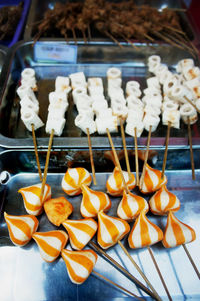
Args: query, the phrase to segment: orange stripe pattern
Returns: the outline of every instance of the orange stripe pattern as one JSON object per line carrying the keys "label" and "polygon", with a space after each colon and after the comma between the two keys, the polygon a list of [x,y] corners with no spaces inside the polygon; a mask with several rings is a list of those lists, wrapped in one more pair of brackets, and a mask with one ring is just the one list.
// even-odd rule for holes
{"label": "orange stripe pattern", "polygon": [[44,195],[43,193],[43,198],[42,200],[40,199],[41,189],[42,184],[41,183],[33,185],[23,188],[22,188],[17,192],[21,193],[21,194],[23,198],[25,208],[27,212],[28,213],[36,216],[42,213],[43,209],[43,203],[51,198],[51,187],[47,184],[45,184]]}
{"label": "orange stripe pattern", "polygon": [[72,195],[77,195],[81,194],[82,190],[81,189],[81,185],[84,184],[88,186],[90,186],[91,182],[92,182],[92,178],[89,172],[84,168],[83,168],[77,167],[79,168],[68,168],[68,169],[63,178],[62,181],[61,185],[63,190],[69,195],[74,196]]}
{"label": "orange stripe pattern", "polygon": [[169,211],[173,211],[174,212],[179,210],[180,208],[180,202],[178,198],[173,193],[169,192],[166,186],[167,185],[163,185],[152,197],[149,202],[151,212],[156,215],[164,215],[168,213]]}
{"label": "orange stripe pattern", "polygon": [[67,220],[61,224],[63,224],[63,225],[66,229],[69,235],[70,243],[73,249],[78,250],[82,250],[93,237],[95,234],[97,230],[97,224],[95,220],[91,218],[86,218],[88,219],[74,220]]}
{"label": "orange stripe pattern", "polygon": [[136,195],[132,193],[127,193],[124,191],[122,200],[120,202],[118,206],[117,213],[118,216],[124,220],[131,220],[136,218],[140,213],[140,212],[144,210],[146,213],[149,209],[149,207],[147,201],[142,197]]}
{"label": "orange stripe pattern", "polygon": [[4,213],[4,217],[7,224],[10,238],[13,243],[14,244],[18,246],[23,246],[27,244],[31,239],[33,234],[37,229],[39,223],[36,217],[32,215],[23,215],[19,216],[9,215],[5,212]]}
{"label": "orange stripe pattern", "polygon": [[[108,179],[106,183],[107,192],[111,195],[115,196],[119,196],[123,194],[124,188],[124,186],[122,180],[121,175],[118,168],[116,167],[115,167],[112,174],[108,177]],[[134,189],[136,184],[135,182],[135,178],[134,174],[131,174],[131,178],[129,181],[129,177],[128,172],[124,171],[123,172],[124,178],[127,185],[130,190]]]}
{"label": "orange stripe pattern", "polygon": [[130,233],[128,239],[128,241],[130,248],[140,248],[152,245],[162,240],[163,238],[163,233],[161,229],[156,225],[151,222],[146,216],[145,212],[143,211],[142,211],[136,220]]}
{"label": "orange stripe pattern", "polygon": [[196,239],[196,235],[194,230],[189,226],[183,223],[178,219],[176,218],[172,212],[169,212],[168,216],[167,223],[164,234],[164,238],[162,242],[165,248],[170,248],[174,247],[191,242]]}
{"label": "orange stripe pattern", "polygon": [[64,259],[70,279],[73,283],[77,284],[81,284],[88,278],[92,271],[96,263],[98,257],[96,253],[92,250],[73,251],[65,249],[63,249],[61,254],[63,259]]}
{"label": "orange stripe pattern", "polygon": [[129,224],[125,221],[119,218],[113,217],[107,215],[103,212],[102,211],[98,213],[98,227],[97,240],[99,245],[104,249],[106,249],[112,246],[117,243],[117,241],[122,239],[130,230],[130,228]]}
{"label": "orange stripe pattern", "polygon": [[161,171],[151,168],[147,163],[146,165],[146,169],[144,177],[144,179],[142,187],[140,182],[140,189],[142,193],[146,194],[151,193],[156,191],[161,187],[167,183],[167,179],[165,175],[164,176],[162,180],[161,177]]}
{"label": "orange stripe pattern", "polygon": [[41,256],[45,261],[49,262],[53,262],[59,256],[61,251],[65,246],[68,240],[68,236],[66,232],[59,230],[53,230],[55,231],[41,232],[36,232],[33,234],[33,238],[36,242],[39,248]]}
{"label": "orange stripe pattern", "polygon": [[107,194],[103,192],[99,191],[96,191],[91,189],[85,185],[82,185],[82,193],[83,195],[81,203],[80,211],[83,217],[96,217],[99,211],[100,212],[101,210],[105,211],[109,210],[111,207],[111,202]]}

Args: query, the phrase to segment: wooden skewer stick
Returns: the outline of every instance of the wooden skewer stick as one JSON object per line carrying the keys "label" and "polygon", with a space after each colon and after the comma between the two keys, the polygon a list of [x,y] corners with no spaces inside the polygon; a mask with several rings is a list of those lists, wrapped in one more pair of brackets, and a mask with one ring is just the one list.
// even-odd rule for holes
{"label": "wooden skewer stick", "polygon": [[124,129],[123,124],[122,118],[120,118],[120,125],[121,133],[123,144],[125,158],[126,164],[127,169],[129,177],[129,179],[130,181],[132,177],[131,172],[129,160],[127,149],[126,145],[126,141]]}
{"label": "wooden skewer stick", "polygon": [[90,25],[89,23],[87,27],[88,35],[89,40],[91,40],[92,39],[90,27]]}
{"label": "wooden skewer stick", "polygon": [[134,136],[135,152],[135,158],[136,174],[136,186],[139,186],[139,169],[138,156],[138,152],[137,137],[137,129],[135,126],[134,131]]}
{"label": "wooden skewer stick", "polygon": [[183,34],[185,38],[191,46],[196,54],[198,57],[199,55],[199,51],[192,41],[190,40],[185,32],[183,32]]}
{"label": "wooden skewer stick", "polygon": [[185,35],[185,33],[183,31],[176,28],[168,25],[164,25],[164,27],[172,31],[174,31],[180,34]]}
{"label": "wooden skewer stick", "polygon": [[83,37],[84,43],[87,43],[87,40],[86,35],[84,30],[81,30]]}
{"label": "wooden skewer stick", "polygon": [[188,138],[190,146],[190,157],[191,161],[192,173],[192,179],[195,180],[195,172],[194,159],[193,155],[192,140],[192,135],[191,133],[190,120],[188,116]]}
{"label": "wooden skewer stick", "polygon": [[121,265],[109,255],[102,249],[96,244],[92,241],[90,241],[88,245],[89,246],[108,260],[110,264],[111,264],[124,275],[146,293],[151,296],[151,297],[156,299],[156,297],[153,292],[146,287],[147,286],[144,286],[142,282],[141,282],[131,274]]}
{"label": "wooden skewer stick", "polygon": [[96,179],[95,169],[93,157],[92,147],[91,143],[91,139],[90,135],[89,128],[87,128],[87,133],[88,143],[89,149],[90,159],[92,172],[94,185],[95,185],[97,184]]}
{"label": "wooden skewer stick", "polygon": [[165,33],[165,35],[175,42],[175,43],[180,44],[192,54],[194,54],[194,49],[184,42],[179,38],[175,37],[174,35],[172,36],[171,34]]}
{"label": "wooden skewer stick", "polygon": [[71,32],[72,30],[73,38],[76,45],[77,43],[77,39],[75,31],[73,27],[72,26]]}
{"label": "wooden skewer stick", "polygon": [[149,252],[153,262],[157,271],[161,281],[167,294],[169,300],[172,301],[172,298],[167,287],[163,277],[161,273],[157,263],[155,259],[154,255],[150,247],[148,246],[147,248]]}
{"label": "wooden skewer stick", "polygon": [[35,155],[36,159],[37,167],[38,167],[38,171],[41,183],[42,181],[42,174],[40,165],[38,153],[37,146],[36,138],[35,133],[34,124],[30,125],[32,126],[32,134],[34,146]]}
{"label": "wooden skewer stick", "polygon": [[144,178],[146,170],[146,166],[148,158],[149,150],[151,135],[152,126],[150,124],[149,130],[147,142],[147,146],[145,154],[145,158],[144,162],[143,169],[140,182],[140,188],[142,188],[144,180]]}
{"label": "wooden skewer stick", "polygon": [[137,46],[136,47],[132,41],[131,43],[131,40],[127,38],[122,34],[121,33],[121,37],[129,44],[137,51],[139,51],[139,49]]}
{"label": "wooden skewer stick", "polygon": [[108,32],[109,31],[104,31],[107,36],[112,40],[121,48],[123,48],[123,45],[115,38],[113,38],[115,37]]}
{"label": "wooden skewer stick", "polygon": [[[112,149],[115,159],[115,160],[117,164],[117,166],[120,171],[123,181],[124,186],[126,190],[126,193],[130,192],[129,191],[125,181],[123,175],[119,161],[118,157],[117,156],[116,150],[115,150],[111,136],[108,129],[107,128],[107,133],[109,140],[109,141],[111,145]],[[151,133],[151,125],[149,131],[150,133],[149,138],[148,141],[149,139],[148,143],[147,144],[151,143],[149,141],[150,141]],[[120,244],[119,240],[118,243]]]}
{"label": "wooden skewer stick", "polygon": [[47,152],[45,166],[43,178],[42,183],[40,198],[41,199],[43,198],[44,190],[45,187],[47,174],[49,162],[51,149],[53,140],[54,132],[54,131],[52,128],[51,134],[49,140],[48,150]]}
{"label": "wooden skewer stick", "polygon": [[168,148],[170,133],[171,126],[171,122],[168,122],[167,134],[166,137],[165,150],[162,169],[161,179],[163,179],[165,171],[167,159]]}
{"label": "wooden skewer stick", "polygon": [[200,113],[200,111],[192,101],[186,96],[184,96],[185,100],[186,100],[195,108],[198,113]]}
{"label": "wooden skewer stick", "polygon": [[178,48],[183,49],[185,48],[180,45],[176,43],[167,37],[165,35],[155,31],[152,31],[153,34],[161,39],[162,39],[168,43]]}
{"label": "wooden skewer stick", "polygon": [[120,164],[115,148],[111,137],[110,133],[108,129],[106,129],[108,137],[113,153],[115,161],[121,175],[122,180],[124,188],[125,188],[126,193],[129,193],[129,190],[126,182],[124,178],[124,177]]}
{"label": "wooden skewer stick", "polygon": [[133,259],[131,255],[130,255],[128,251],[121,242],[122,241],[118,241],[118,243],[124,252],[128,257],[134,266],[146,282],[148,286],[149,285],[150,288],[157,298],[157,300],[162,300],[152,285],[148,279],[137,264]]}
{"label": "wooden skewer stick", "polygon": [[182,245],[191,263],[199,279],[200,279],[200,273],[197,268],[191,256],[191,255],[188,250],[185,244]]}
{"label": "wooden skewer stick", "polygon": [[185,12],[188,10],[184,8],[168,8],[170,7],[166,8],[169,10],[181,12]]}
{"label": "wooden skewer stick", "polygon": [[101,278],[107,282],[115,286],[126,293],[127,294],[132,296],[136,299],[138,300],[142,300],[144,301],[144,299],[140,297],[139,297],[125,288],[119,285],[106,277],[99,273],[93,270],[92,273],[97,276]]}
{"label": "wooden skewer stick", "polygon": [[153,42],[155,41],[152,37],[145,33],[142,34],[148,39]]}

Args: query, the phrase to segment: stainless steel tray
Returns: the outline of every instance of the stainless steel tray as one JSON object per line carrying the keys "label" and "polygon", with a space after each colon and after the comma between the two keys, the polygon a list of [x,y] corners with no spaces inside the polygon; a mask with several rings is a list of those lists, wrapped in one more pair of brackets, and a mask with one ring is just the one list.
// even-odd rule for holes
{"label": "stainless steel tray", "polygon": [[[26,166],[28,161],[20,160],[30,152],[6,151],[0,155],[1,171],[6,170],[10,176],[7,182],[0,186],[0,276],[1,301],[21,300],[78,300],[133,300],[121,292],[92,275],[88,279],[83,285],[78,286],[71,283],[67,274],[65,265],[61,257],[52,264],[45,263],[41,258],[36,244],[32,241],[26,246],[22,248],[13,246],[8,236],[8,231],[3,216],[3,211],[18,215],[26,213],[21,197],[17,192],[19,188],[37,183],[39,180],[38,174],[30,171]],[[200,300],[200,288],[198,279],[182,247],[166,250],[160,243],[151,247],[154,253],[173,300]],[[192,182],[190,169],[179,169],[172,171],[167,171],[168,183],[168,189],[177,195],[181,201],[181,209],[175,214],[178,218],[195,229],[197,236],[197,240],[187,245],[187,246],[199,270],[200,269],[199,254],[200,232],[200,222],[199,218],[200,206],[200,169],[196,170],[197,180]],[[155,287],[163,300],[168,300],[151,260],[147,249],[129,250],[131,254]],[[116,282],[126,288],[148,300],[150,299],[136,288],[134,284],[125,278],[121,273],[116,270],[107,262],[99,256],[95,270]],[[138,273],[132,266],[126,256],[122,252],[119,246],[114,246],[106,252],[114,258],[136,277],[143,282]],[[52,197],[66,196],[60,186],[61,180],[65,172],[57,171],[48,173],[47,183],[51,185],[52,191]],[[97,172],[97,186],[92,188],[105,191],[105,184],[109,174],[104,172]],[[75,209],[71,218],[76,219],[81,217],[79,211],[81,196],[75,197],[67,197],[70,202],[72,202]],[[40,224],[39,231],[47,231],[55,228],[47,219],[44,213],[39,218]],[[164,229],[166,222],[166,217],[158,217],[148,213],[149,219]],[[112,202],[112,207],[108,215],[116,215],[116,209],[119,202],[119,198],[111,198]],[[123,242],[127,247],[127,238]]]}
{"label": "stainless steel tray", "polygon": [[[34,38],[37,31],[37,26],[39,22],[43,19],[45,13],[48,9],[52,10],[56,2],[52,0],[43,0],[41,5],[40,0],[36,0],[32,2],[31,9],[30,9],[25,29],[24,38],[29,39]],[[166,8],[171,8],[173,9],[178,8],[182,8],[182,1],[178,0],[177,1],[169,0],[147,0],[149,1],[141,0],[135,0],[134,3],[139,6],[144,5],[148,5],[156,8],[159,10]],[[194,40],[196,34],[194,30],[192,25],[189,20],[187,14],[184,12],[177,12],[179,16],[181,26],[185,32],[188,36],[190,40]],[[91,32],[92,40],[108,40],[107,36],[103,35],[91,26]],[[53,30],[47,32],[43,37],[50,39],[53,37],[56,38],[61,38],[60,34],[56,28],[54,32]],[[83,40],[83,35],[77,30],[76,35],[79,40]],[[68,34],[68,38],[72,40],[73,36],[69,30]],[[66,0],[60,0],[61,3],[66,3],[71,2]],[[75,2],[85,2],[80,0]],[[120,0],[116,2],[121,2]]]}
{"label": "stainless steel tray", "polygon": [[[6,62],[3,72],[5,81],[1,88],[0,95],[0,146],[12,148],[33,148],[31,133],[26,130],[20,118],[20,110],[19,99],[16,94],[16,90],[19,84],[21,71],[27,66],[34,68],[38,82],[38,97],[40,104],[40,115],[43,121],[46,122],[48,105],[48,93],[54,90],[55,79],[57,75],[65,75],[78,71],[83,71],[87,77],[92,76],[99,76],[103,78],[106,85],[105,77],[107,68],[114,66],[119,67],[122,71],[122,75],[124,84],[131,79],[138,80],[143,88],[146,86],[146,79],[149,75],[146,66],[147,59],[149,55],[156,54],[160,55],[163,61],[173,69],[179,60],[187,57],[191,57],[189,53],[167,45],[156,44],[149,46],[145,44],[138,44],[139,52],[125,43],[122,49],[112,43],[108,42],[101,43],[93,42],[86,44],[80,42],[77,49],[77,63],[57,62],[50,59],[44,62],[39,59],[36,46],[32,41],[25,42],[21,41],[12,50],[11,55],[11,59]],[[67,122],[61,137],[55,137],[53,141],[53,147],[58,148],[69,148],[73,147],[82,148],[87,147],[87,137],[74,124],[74,119],[77,114],[77,112],[70,97],[70,105],[66,115]],[[182,122],[180,130],[172,129],[171,133],[170,146],[180,146],[184,147],[188,145],[187,128]],[[165,142],[166,131],[166,127],[160,124],[156,132],[152,134],[151,146],[163,146]],[[99,136],[95,133],[92,137],[92,144],[94,148],[105,148],[110,145],[106,136]],[[40,149],[48,146],[48,136],[45,132],[44,127],[37,131],[38,145]],[[193,132],[193,144],[200,144],[199,120],[192,128]],[[121,147],[122,143],[119,131],[117,134],[113,134],[115,146]],[[137,142],[142,146],[146,145],[147,133],[145,131]],[[55,42],[44,41],[39,43],[45,48],[55,45]],[[127,146],[132,148],[133,142],[133,138],[129,136],[127,139]],[[65,42],[56,41],[56,45],[66,45]],[[74,46],[74,43],[69,44]]]}

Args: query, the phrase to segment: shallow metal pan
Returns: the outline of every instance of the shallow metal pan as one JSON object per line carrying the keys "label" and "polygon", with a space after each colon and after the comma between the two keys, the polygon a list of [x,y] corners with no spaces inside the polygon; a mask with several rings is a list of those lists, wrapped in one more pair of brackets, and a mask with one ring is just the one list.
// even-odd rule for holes
{"label": "shallow metal pan", "polygon": [[[139,51],[125,44],[122,49],[110,42],[85,44],[80,42],[77,47],[77,61],[70,63],[52,60],[41,61],[36,48],[37,44],[34,45],[32,41],[25,42],[21,41],[10,51],[11,59],[6,62],[3,70],[5,82],[1,87],[0,94],[0,144],[2,147],[17,148],[33,148],[31,133],[26,130],[20,118],[20,110],[19,99],[16,94],[16,90],[19,84],[21,71],[26,67],[29,66],[35,69],[38,85],[38,97],[40,104],[40,115],[43,121],[46,122],[48,106],[48,93],[54,90],[55,78],[59,75],[65,75],[78,71],[83,71],[87,77],[92,76],[101,76],[106,84],[106,71],[109,67],[114,66],[119,67],[122,71],[122,76],[124,84],[131,79],[139,80],[143,89],[146,85],[146,79],[149,75],[146,66],[147,59],[149,55],[156,54],[160,55],[164,63],[170,66],[174,69],[178,61],[186,57],[190,57],[190,54],[168,45],[164,45],[155,44],[150,46],[138,44]],[[60,148],[76,147],[81,148],[87,147],[87,137],[74,124],[74,119],[77,114],[77,112],[70,97],[69,101],[70,105],[66,115],[67,122],[61,137],[55,137],[53,141],[53,147]],[[172,129],[170,143],[171,147],[188,147],[187,127],[181,122],[181,126],[180,130]],[[163,146],[165,142],[166,131],[166,127],[160,124],[156,132],[152,134],[151,146]],[[108,137],[95,134],[92,137],[92,144],[94,148],[105,148],[109,146]],[[48,146],[48,136],[45,132],[45,126],[37,131],[38,145],[40,149]],[[199,121],[192,127],[193,133],[193,144],[197,146],[200,142]],[[45,49],[54,45],[68,47],[65,43],[57,40],[54,42],[42,41],[39,45]],[[122,143],[119,131],[117,134],[113,134],[115,146],[121,147]],[[148,133],[144,132],[138,142],[141,147],[145,145]],[[126,137],[128,148],[133,146],[133,137]],[[70,46],[75,46],[73,42]]]}
{"label": "shallow metal pan", "polygon": [[[0,188],[1,199],[0,204],[0,277],[1,299],[9,301],[14,300],[79,300],[83,301],[88,300],[132,300],[132,299],[92,275],[88,279],[82,286],[73,285],[69,280],[63,260],[60,258],[51,264],[45,263],[41,258],[36,244],[32,241],[25,247],[21,248],[13,246],[8,236],[7,226],[3,217],[3,212],[19,215],[26,214],[21,197],[17,192],[19,188],[39,182],[39,175],[26,168],[27,161],[18,159],[32,152],[6,151],[0,155],[1,169],[8,171],[8,178]],[[199,300],[200,296],[200,292],[199,281],[182,247],[165,250],[160,242],[152,247],[154,253],[173,300],[183,300],[188,299],[195,300]],[[181,209],[175,214],[178,218],[195,229],[198,239],[187,246],[198,268],[200,270],[199,255],[200,231],[200,222],[199,218],[200,206],[200,191],[199,187],[200,175],[200,170],[196,170],[197,180],[192,182],[190,169],[179,169],[172,171],[167,171],[168,182],[167,186],[169,190],[176,194],[179,198],[181,202]],[[147,249],[130,250],[129,248],[130,253],[143,270],[158,292],[163,300],[167,299],[166,295],[148,253]],[[99,256],[95,270],[130,290],[138,295],[141,293],[132,283]],[[50,172],[47,177],[47,183],[51,185],[52,191],[52,197],[66,196],[60,186],[61,180],[65,172],[62,167],[61,171]],[[114,246],[107,251],[109,255],[114,258],[135,276],[142,281],[136,270],[132,267],[128,259],[122,252],[119,246]],[[91,186],[94,189],[105,191],[105,184],[109,174],[104,172],[97,172],[97,187]],[[74,211],[71,218],[77,219],[81,217],[79,211],[81,196],[66,198],[74,205]],[[47,219],[44,213],[39,218],[40,224],[39,231],[47,231],[55,228]],[[163,229],[166,224],[166,217],[158,217],[148,213],[150,220],[155,223]],[[112,207],[108,214],[111,215],[116,215],[116,211],[120,198],[111,198],[112,202]],[[149,300],[147,296],[141,295],[144,299]],[[127,238],[123,242],[127,247]]]}
{"label": "shallow metal pan", "polygon": [[[27,23],[25,29],[24,38],[27,39],[34,38],[37,31],[37,26],[44,16],[44,13],[49,9],[53,9],[56,1],[49,0],[45,0],[41,3],[37,0],[36,1],[32,1],[32,5],[28,16]],[[166,8],[171,8],[173,9],[178,8],[182,8],[182,4],[180,0],[176,1],[170,0],[151,0],[147,1],[143,0],[137,0],[133,2],[139,6],[144,5],[148,5],[156,8],[159,10]],[[196,34],[193,28],[192,24],[190,24],[189,20],[185,12],[177,12],[179,16],[181,26],[188,36],[190,40],[194,40]],[[103,35],[92,27],[91,28],[92,36],[92,40],[109,40],[105,35]],[[54,32],[50,31],[43,36],[49,39],[53,38],[62,38],[58,31]],[[83,36],[78,30],[76,34],[78,39],[83,40]],[[59,2],[66,4],[72,1],[60,0]],[[73,35],[69,31],[68,36],[69,39],[73,39]],[[82,1],[75,1],[78,2],[84,2]],[[119,2],[121,1],[116,1]]]}

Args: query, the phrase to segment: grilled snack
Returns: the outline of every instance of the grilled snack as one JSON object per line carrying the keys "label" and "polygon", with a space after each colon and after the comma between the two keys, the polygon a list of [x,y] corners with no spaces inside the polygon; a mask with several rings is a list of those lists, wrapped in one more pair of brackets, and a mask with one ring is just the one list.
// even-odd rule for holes
{"label": "grilled snack", "polygon": [[73,207],[71,203],[65,198],[63,197],[58,197],[60,198],[51,199],[44,203],[44,209],[48,218],[50,222],[57,226],[60,226],[61,223],[65,221],[72,212],[73,211]]}

